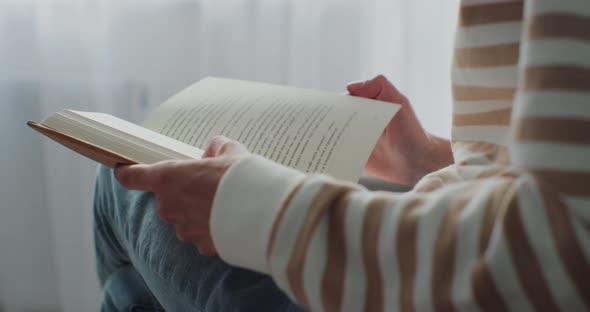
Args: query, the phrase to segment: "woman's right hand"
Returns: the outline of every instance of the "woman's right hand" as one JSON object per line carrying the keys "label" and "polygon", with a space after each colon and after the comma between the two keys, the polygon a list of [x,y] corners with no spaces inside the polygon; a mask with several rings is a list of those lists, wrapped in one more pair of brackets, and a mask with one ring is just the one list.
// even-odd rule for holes
{"label": "woman's right hand", "polygon": [[378,75],[374,79],[349,84],[347,88],[350,95],[390,102],[402,105],[401,109],[392,119],[384,130],[372,152],[365,168],[367,174],[393,182],[409,185],[414,184],[426,174],[451,164],[453,159],[449,141],[430,134],[422,127],[408,99],[401,93],[382,75]]}

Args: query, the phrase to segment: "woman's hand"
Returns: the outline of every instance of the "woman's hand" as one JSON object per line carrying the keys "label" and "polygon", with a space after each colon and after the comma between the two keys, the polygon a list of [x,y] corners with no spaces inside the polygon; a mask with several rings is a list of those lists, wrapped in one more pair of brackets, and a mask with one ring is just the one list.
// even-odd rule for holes
{"label": "woman's hand", "polygon": [[451,164],[453,160],[450,144],[447,140],[433,136],[423,129],[412,108],[407,98],[402,94],[383,76],[379,75],[370,80],[349,84],[347,88],[350,95],[380,100],[400,104],[402,108],[389,123],[379,139],[365,167],[365,171],[370,175],[390,181],[409,185],[415,183],[424,175]]}
{"label": "woman's hand", "polygon": [[158,216],[165,222],[175,225],[178,239],[194,244],[202,255],[211,256],[217,253],[211,237],[209,222],[214,197],[222,177],[229,167],[239,159],[249,155],[247,149],[238,142],[220,136],[212,139],[209,144],[202,159],[181,161],[164,161],[149,165],[136,165],[116,167],[115,174],[117,180],[128,189],[153,192],[156,198]]}

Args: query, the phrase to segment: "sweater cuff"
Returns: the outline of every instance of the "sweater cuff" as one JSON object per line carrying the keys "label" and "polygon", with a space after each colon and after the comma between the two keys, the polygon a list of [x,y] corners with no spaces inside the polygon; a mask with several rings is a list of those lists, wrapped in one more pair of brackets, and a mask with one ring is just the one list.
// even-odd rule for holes
{"label": "sweater cuff", "polygon": [[278,164],[259,156],[249,156],[232,165],[223,176],[214,199],[210,222],[213,242],[221,258],[225,261],[233,265],[268,274],[266,254],[271,229],[279,210],[287,196],[300,181],[305,177],[303,173]]}

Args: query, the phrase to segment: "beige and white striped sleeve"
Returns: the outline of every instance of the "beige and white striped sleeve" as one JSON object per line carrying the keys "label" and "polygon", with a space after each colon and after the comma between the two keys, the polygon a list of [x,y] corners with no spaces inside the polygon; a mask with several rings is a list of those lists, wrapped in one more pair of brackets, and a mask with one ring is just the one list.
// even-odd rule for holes
{"label": "beige and white striped sleeve", "polygon": [[431,192],[387,193],[373,192],[323,176],[308,176],[257,156],[246,158],[233,165],[223,178],[215,199],[211,220],[213,239],[222,258],[232,264],[272,275],[277,284],[298,304],[310,311],[355,311],[472,310],[503,311],[507,310],[580,311],[590,309],[590,150],[590,3],[586,0],[534,0],[526,3],[519,67],[519,80],[511,119],[512,136],[508,145],[513,167],[510,174],[493,176],[467,182],[452,183]]}

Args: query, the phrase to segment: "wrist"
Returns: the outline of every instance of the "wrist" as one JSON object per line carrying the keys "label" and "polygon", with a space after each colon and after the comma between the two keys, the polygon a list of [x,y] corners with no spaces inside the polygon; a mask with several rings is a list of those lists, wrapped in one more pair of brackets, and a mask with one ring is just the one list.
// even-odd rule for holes
{"label": "wrist", "polygon": [[[252,155],[243,158],[232,164],[221,180],[218,191],[215,196],[209,222],[213,242],[221,258],[227,263],[263,273],[269,273],[266,261],[266,251],[272,227],[283,203],[290,192],[305,178],[304,174],[298,171],[278,164],[259,156]],[[245,237],[248,239],[239,239]]]}
{"label": "wrist", "polygon": [[427,140],[427,144],[424,150],[423,157],[420,157],[422,163],[418,167],[423,172],[422,176],[453,164],[454,161],[450,142],[449,140],[433,135],[429,133],[426,133]]}

